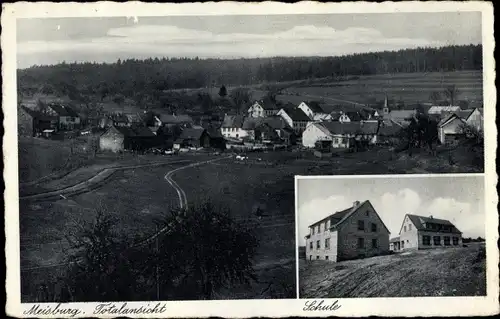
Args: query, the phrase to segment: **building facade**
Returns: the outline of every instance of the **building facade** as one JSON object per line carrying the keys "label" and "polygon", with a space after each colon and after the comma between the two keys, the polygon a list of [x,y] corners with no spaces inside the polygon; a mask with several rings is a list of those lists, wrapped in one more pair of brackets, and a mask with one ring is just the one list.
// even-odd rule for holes
{"label": "building facade", "polygon": [[450,221],[441,219],[434,218],[433,216],[427,217],[407,214],[404,219],[399,234],[399,241],[393,241],[393,250],[396,251],[409,250],[428,249],[442,247],[462,247],[462,233]]}
{"label": "building facade", "polygon": [[344,210],[333,214],[309,226],[309,233],[306,237],[306,257],[308,261],[317,260],[326,260],[335,262],[342,260],[367,257],[385,254],[389,252],[389,231],[376,211],[369,201],[361,202],[354,202],[353,206]]}

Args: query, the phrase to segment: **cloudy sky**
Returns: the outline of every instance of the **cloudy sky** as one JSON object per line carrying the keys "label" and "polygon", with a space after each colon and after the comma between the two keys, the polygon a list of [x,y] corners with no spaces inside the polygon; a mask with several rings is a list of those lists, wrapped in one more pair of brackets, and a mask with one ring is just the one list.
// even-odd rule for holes
{"label": "cloudy sky", "polygon": [[375,209],[391,232],[391,238],[397,236],[404,216],[408,213],[450,220],[462,232],[464,237],[485,237],[484,180],[482,176],[472,176],[450,177],[444,175],[437,177],[360,178],[308,179],[298,180],[297,190],[298,204],[299,245],[305,245],[304,236],[308,234],[309,225],[338,211],[351,207],[354,201],[370,200]]}
{"label": "cloudy sky", "polygon": [[394,13],[279,15],[241,16],[194,16],[134,17],[72,18],[43,18],[17,19],[17,44],[18,68],[24,68],[34,64],[52,64],[64,61],[85,61],[112,62],[118,59],[157,57],[198,57],[202,58],[217,57],[224,58],[286,56],[326,56],[352,53],[409,48],[420,46],[440,46],[450,44],[481,44],[481,12],[451,12],[447,13]]}

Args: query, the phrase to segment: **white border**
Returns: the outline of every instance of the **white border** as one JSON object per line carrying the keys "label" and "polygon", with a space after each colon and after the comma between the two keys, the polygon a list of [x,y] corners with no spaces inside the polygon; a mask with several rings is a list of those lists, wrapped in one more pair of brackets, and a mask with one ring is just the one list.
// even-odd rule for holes
{"label": "white border", "polygon": [[[493,26],[493,7],[489,2],[415,2],[390,3],[348,2],[331,4],[308,2],[286,4],[273,2],[257,3],[237,3],[233,2],[174,4],[161,4],[133,2],[125,3],[102,2],[92,3],[51,3],[45,2],[4,4],[2,12],[2,63],[4,126],[4,151],[5,207],[7,278],[7,299],[6,312],[13,316],[22,316],[21,309],[27,309],[29,304],[20,305],[18,189],[16,89],[16,18],[118,16],[206,15],[301,14],[409,12],[481,11],[483,15],[482,23],[483,35],[483,77],[484,103],[488,105],[484,108],[486,153],[485,158],[485,191],[487,198],[487,248],[488,279],[487,297],[394,298],[361,298],[340,300],[342,307],[334,313],[328,312],[303,312],[304,300],[256,300],[167,302],[167,311],[161,317],[205,317],[212,316],[239,317],[264,316],[268,317],[291,316],[372,316],[458,316],[495,314],[499,312],[498,295],[498,252],[495,248],[498,221],[496,211],[497,196],[495,189],[497,179],[495,167],[496,135],[495,117],[496,91],[494,84],[495,75]],[[82,309],[92,309],[95,303],[74,303]],[[93,316],[90,310],[85,316]]]}

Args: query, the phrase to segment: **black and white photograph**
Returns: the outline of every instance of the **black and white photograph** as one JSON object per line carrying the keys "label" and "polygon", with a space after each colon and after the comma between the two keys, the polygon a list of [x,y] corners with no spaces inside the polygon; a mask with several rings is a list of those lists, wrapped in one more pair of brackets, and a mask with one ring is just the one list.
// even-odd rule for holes
{"label": "black and white photograph", "polygon": [[299,232],[299,266],[300,298],[410,297],[433,296],[486,296],[486,267],[484,179],[483,175],[453,176],[439,175],[425,176],[416,177],[382,176],[345,178],[341,177],[303,178],[297,179],[297,220]]}
{"label": "black and white photograph", "polygon": [[[495,113],[492,11],[487,5],[467,3],[424,7],[385,3],[367,7],[307,2],[161,4],[100,2],[84,4],[11,4],[2,16],[3,90],[6,202],[8,277],[15,299],[31,316],[73,305],[111,305],[117,315],[132,315],[120,310],[136,304],[158,310],[166,301],[170,316],[199,317],[225,314],[234,317],[251,308],[251,316],[280,316],[288,310],[300,316],[304,298],[338,298],[343,305],[338,315],[349,315],[356,307],[341,298],[451,296],[487,296],[486,245],[496,234],[488,233],[485,207],[498,199],[485,199],[493,184],[486,176],[494,176]],[[102,315],[106,312],[83,312],[73,316]],[[207,313],[194,313],[203,304]]]}

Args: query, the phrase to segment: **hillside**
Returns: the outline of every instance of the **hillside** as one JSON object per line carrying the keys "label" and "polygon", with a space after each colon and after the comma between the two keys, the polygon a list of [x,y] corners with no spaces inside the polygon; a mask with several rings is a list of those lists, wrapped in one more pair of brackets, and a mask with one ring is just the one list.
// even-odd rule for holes
{"label": "hillside", "polygon": [[470,243],[469,247],[453,249],[440,249],[384,256],[334,263],[323,261],[308,263],[301,259],[299,266],[300,298],[374,297],[443,296],[480,296],[486,294],[486,262],[484,245]]}

